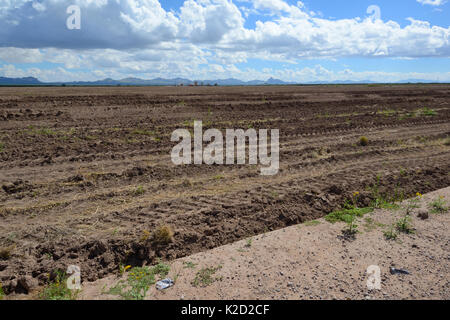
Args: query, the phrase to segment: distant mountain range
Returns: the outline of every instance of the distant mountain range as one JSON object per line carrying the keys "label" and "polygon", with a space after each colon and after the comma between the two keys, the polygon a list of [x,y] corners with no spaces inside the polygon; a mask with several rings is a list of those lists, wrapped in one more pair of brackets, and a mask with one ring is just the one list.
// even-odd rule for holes
{"label": "distant mountain range", "polygon": [[[183,85],[187,86],[192,85],[203,85],[236,86],[246,86],[269,85],[283,85],[306,84],[374,84],[378,82],[366,80],[360,81],[338,81],[326,82],[316,81],[300,83],[292,82],[287,82],[277,79],[271,78],[266,81],[256,80],[248,81],[244,81],[232,78],[227,79],[207,80],[192,80],[181,78],[168,79],[158,78],[147,80],[136,78],[125,78],[120,80],[116,80],[108,78],[103,80],[91,81],[59,82],[42,82],[36,78],[32,77],[18,78],[12,78],[0,77],[0,85],[51,85],[86,86],[166,86]],[[423,80],[419,79],[406,79],[397,83],[433,83],[434,81]]]}
{"label": "distant mountain range", "polygon": [[0,85],[35,85],[44,84],[37,79],[33,77],[19,78],[10,78],[0,77]]}
{"label": "distant mountain range", "polygon": [[251,81],[243,81],[231,78],[229,79],[205,80],[192,80],[181,78],[168,79],[158,78],[147,80],[136,78],[126,78],[119,80],[110,79],[110,78],[94,81],[84,81],[62,82],[42,82],[36,78],[31,77],[23,78],[12,78],[0,77],[0,85],[46,85],[93,86],[155,86],[194,85],[218,85],[222,86],[243,85],[280,85],[295,84],[272,78],[271,78],[266,81],[255,80]]}

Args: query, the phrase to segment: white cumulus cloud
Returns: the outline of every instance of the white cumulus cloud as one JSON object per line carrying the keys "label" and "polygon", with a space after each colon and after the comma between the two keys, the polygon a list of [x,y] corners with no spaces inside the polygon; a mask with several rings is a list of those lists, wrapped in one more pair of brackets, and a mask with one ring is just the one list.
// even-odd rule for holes
{"label": "white cumulus cloud", "polygon": [[[65,77],[83,75],[75,70],[82,69],[93,70],[91,75],[115,77],[137,75],[143,77],[194,76],[227,77],[232,76],[261,78],[267,76],[268,72],[236,68],[237,64],[253,59],[282,62],[294,65],[305,59],[336,59],[349,57],[411,59],[430,57],[446,59],[450,57],[450,28],[410,18],[406,26],[401,26],[399,22],[368,18],[326,19],[309,11],[301,1],[291,5],[282,0],[185,0],[178,10],[166,11],[159,0],[74,0],[69,3],[79,5],[81,9],[81,30],[67,30],[66,25],[68,1],[50,0],[0,0],[0,64],[33,63],[47,62],[59,65]],[[279,77],[300,79],[304,75],[317,78],[333,76],[325,69],[317,67],[294,71],[289,68]],[[443,5],[443,0],[416,0],[421,3],[436,6]],[[36,69],[19,69],[12,71],[3,67],[2,72],[16,72],[20,74],[27,70],[36,74]],[[56,73],[44,70],[41,75],[49,78]],[[245,23],[250,15],[258,20],[253,24]],[[236,3],[245,3],[246,7],[239,7]],[[257,17],[257,12],[264,12],[263,16]],[[278,70],[271,70],[276,77]],[[351,76],[358,77],[354,71]]]}
{"label": "white cumulus cloud", "polygon": [[446,1],[447,0],[416,0],[417,2],[422,4],[424,5],[439,6],[443,5]]}

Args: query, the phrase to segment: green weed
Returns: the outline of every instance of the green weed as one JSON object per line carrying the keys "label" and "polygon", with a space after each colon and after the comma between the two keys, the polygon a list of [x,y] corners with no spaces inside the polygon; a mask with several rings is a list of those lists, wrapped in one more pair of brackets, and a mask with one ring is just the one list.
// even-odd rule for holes
{"label": "green weed", "polygon": [[377,113],[380,114],[384,116],[389,117],[393,116],[397,114],[397,111],[392,109],[384,109],[386,110],[382,110]]}
{"label": "green weed", "polygon": [[419,109],[420,113],[424,116],[436,116],[437,114],[438,113],[434,110],[430,108],[426,107],[425,107],[420,110]]}
{"label": "green weed", "polygon": [[64,272],[57,272],[57,275],[54,281],[46,286],[39,295],[40,300],[75,300],[79,292],[79,291],[67,288],[67,278],[68,278]]}
{"label": "green weed", "polygon": [[398,236],[397,231],[396,233],[395,226],[393,225],[391,225],[388,230],[384,231],[384,236],[386,240],[396,240]]}
{"label": "green weed", "polygon": [[161,279],[166,277],[170,270],[170,266],[160,263],[153,267],[135,267],[130,270],[127,276],[127,279],[119,281],[115,286],[109,289],[108,294],[121,296],[124,300],[143,300],[145,297],[147,292],[152,285],[156,283],[156,276],[159,276]]}
{"label": "green weed", "polygon": [[403,201],[404,195],[402,191],[401,192],[396,188],[393,196],[390,197],[385,195],[381,194],[379,190],[379,186],[381,181],[381,176],[377,174],[376,181],[369,189],[371,192],[372,202],[371,206],[374,208],[378,208],[394,210],[399,209],[400,205],[395,202]]}
{"label": "green weed", "polygon": [[359,143],[362,146],[367,146],[369,143],[369,141],[367,137],[363,136],[361,138],[360,136]]}
{"label": "green weed", "polygon": [[7,260],[11,257],[14,250],[16,246],[14,245],[16,244],[13,244],[7,247],[0,247],[0,260]]}
{"label": "green weed", "polygon": [[171,226],[167,225],[163,225],[156,228],[152,235],[151,241],[155,244],[167,244],[173,241],[174,233],[174,232]]}
{"label": "green weed", "polygon": [[44,135],[56,135],[56,132],[49,128],[42,128],[32,131],[37,134]]}
{"label": "green weed", "polygon": [[352,223],[355,217],[362,217],[366,214],[372,212],[374,209],[371,207],[362,208],[354,207],[356,208],[348,209],[344,209],[332,212],[325,217],[325,220],[331,223],[342,222],[348,223]]}
{"label": "green weed", "polygon": [[450,138],[446,138],[444,141],[444,145],[446,146],[450,146]]}
{"label": "green weed", "polygon": [[213,276],[216,272],[222,268],[222,266],[217,266],[219,267],[209,267],[203,268],[197,272],[197,273],[193,281],[191,282],[192,286],[197,287],[204,287],[208,286],[214,282],[219,281],[223,278],[219,277],[213,277]]}
{"label": "green weed", "polygon": [[412,225],[412,221],[411,217],[407,214],[406,213],[403,217],[396,222],[396,227],[397,231],[402,232],[407,234],[411,234],[414,233],[414,229]]}
{"label": "green weed", "polygon": [[313,221],[308,221],[304,223],[303,224],[303,225],[308,226],[315,226],[320,224],[321,222],[317,220],[311,220]]}
{"label": "green weed", "polygon": [[185,268],[194,269],[196,266],[196,264],[190,261],[186,262],[187,261],[183,262],[184,268],[187,269]]}
{"label": "green weed", "polygon": [[358,226],[356,223],[356,217],[353,213],[350,217],[346,227],[342,231],[345,236],[350,237],[354,237],[358,231]]}
{"label": "green weed", "polygon": [[373,218],[369,217],[365,217],[364,220],[365,223],[364,226],[365,231],[370,231],[374,230],[378,227],[384,227],[384,225],[375,221],[374,220]]}
{"label": "green weed", "polygon": [[449,209],[450,208],[446,206],[446,201],[442,198],[444,197],[438,197],[438,198],[432,201],[429,205],[429,207],[431,211],[431,213],[437,214],[446,213]]}
{"label": "green weed", "polygon": [[151,136],[155,134],[153,133],[155,132],[146,130],[140,129],[136,129],[132,131],[132,134],[137,135]]}
{"label": "green weed", "polygon": [[145,192],[145,188],[144,190],[143,186],[138,186],[134,192],[134,195],[138,196],[144,194]]}

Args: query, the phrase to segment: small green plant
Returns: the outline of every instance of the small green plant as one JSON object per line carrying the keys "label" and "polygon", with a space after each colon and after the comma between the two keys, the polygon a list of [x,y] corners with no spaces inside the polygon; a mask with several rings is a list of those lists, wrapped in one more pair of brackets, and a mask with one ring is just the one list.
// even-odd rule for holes
{"label": "small green plant", "polygon": [[252,246],[253,238],[248,238],[246,241],[246,245],[245,246],[249,248]]}
{"label": "small green plant", "polygon": [[15,248],[15,244],[13,244],[7,247],[0,247],[0,259],[3,260],[7,260],[12,256],[12,252],[13,252]]}
{"label": "small green plant", "polygon": [[126,266],[121,263],[120,265],[119,263],[119,274],[122,275],[129,269],[132,267],[129,265]]}
{"label": "small green plant", "polygon": [[132,134],[137,135],[151,136],[155,134],[154,133],[153,131],[149,131],[141,129],[136,129],[132,131]]}
{"label": "small green plant", "polygon": [[138,196],[144,194],[145,192],[145,190],[143,186],[138,186],[134,192],[134,195]]}
{"label": "small green plant", "polygon": [[349,237],[354,238],[355,234],[358,233],[358,226],[356,223],[358,217],[362,217],[366,214],[372,212],[374,209],[371,207],[359,208],[357,204],[360,193],[357,191],[354,192],[351,200],[346,200],[341,210],[334,211],[326,216],[325,215],[325,220],[331,223],[341,222],[345,222],[347,225],[342,231],[345,237]]}
{"label": "small green plant", "polygon": [[5,295],[3,289],[1,281],[0,284],[0,300],[4,300],[3,299]]}
{"label": "small green plant", "polygon": [[359,143],[362,146],[367,146],[369,143],[369,139],[367,137],[363,136],[361,138],[360,136]]}
{"label": "small green plant", "polygon": [[304,223],[303,224],[303,225],[308,226],[315,226],[320,224],[321,222],[317,220],[311,220],[313,221],[308,221]]}
{"label": "small green plant", "polygon": [[72,290],[67,287],[67,275],[63,272],[57,271],[55,280],[46,286],[39,295],[40,300],[75,300],[79,292],[78,290]]}
{"label": "small green plant", "polygon": [[394,195],[390,197],[384,195],[380,193],[379,188],[381,176],[377,174],[376,181],[369,189],[371,192],[372,201],[371,206],[374,208],[379,208],[393,210],[399,209],[400,205],[395,202],[401,201],[405,198],[403,192],[399,192],[398,188],[395,189]]}
{"label": "small green plant", "polygon": [[416,141],[422,143],[426,143],[427,141],[427,137],[421,136],[416,136],[415,139]]}
{"label": "small green plant", "polygon": [[[395,189],[393,197],[391,198],[391,202],[397,206],[398,207],[400,207],[400,205],[396,204],[396,202],[400,202],[400,203],[404,201],[405,197],[404,191],[398,185]],[[407,173],[404,174],[407,175]]]}
{"label": "small green plant", "polygon": [[204,287],[208,286],[214,282],[219,281],[223,278],[219,277],[213,277],[213,276],[216,272],[222,268],[223,267],[219,265],[218,267],[209,267],[203,268],[197,272],[195,277],[193,281],[191,283],[192,286],[197,287]]}
{"label": "small green plant", "polygon": [[279,193],[274,191],[270,193],[270,196],[275,199],[277,199],[279,197]]}
{"label": "small green plant", "polygon": [[409,199],[407,203],[407,210],[409,213],[412,209],[419,208],[420,208],[420,199],[422,198],[422,194],[418,192],[416,193],[416,197]]}
{"label": "small green plant", "polygon": [[186,268],[193,269],[196,267],[196,264],[190,261],[187,261],[183,262],[183,263],[185,270]]}
{"label": "small green plant", "polygon": [[450,146],[450,137],[448,138],[446,138],[444,142],[445,147],[446,146]]}
{"label": "small green plant", "polygon": [[186,188],[189,188],[193,186],[193,184],[190,179],[187,179],[183,180],[183,181],[181,185]]}
{"label": "small green plant", "polygon": [[396,233],[395,226],[393,225],[391,225],[388,230],[384,231],[384,236],[386,240],[396,240],[398,236],[397,231]]}
{"label": "small green plant", "polygon": [[410,234],[414,233],[414,229],[412,225],[412,220],[408,213],[406,214],[396,222],[396,227],[397,231],[408,234]]}
{"label": "small green plant", "polygon": [[421,114],[424,116],[436,116],[437,114],[438,113],[434,110],[430,108],[426,107],[422,108],[424,109],[421,109]]}
{"label": "small green plant", "polygon": [[153,267],[153,270],[154,274],[158,274],[159,276],[163,278],[167,276],[170,270],[170,266],[160,262],[158,264]]}
{"label": "small green plant", "polygon": [[356,216],[355,214],[351,214],[347,222],[347,225],[342,231],[345,237],[354,237],[358,232],[358,226],[356,223]]}
{"label": "small green plant", "polygon": [[376,207],[377,208],[387,209],[391,210],[395,210],[400,208],[400,205],[395,202],[396,201],[391,200],[387,200],[383,198],[377,198],[379,199],[375,199]]}
{"label": "small green plant", "polygon": [[121,296],[124,300],[143,300],[145,297],[147,292],[152,285],[156,283],[156,277],[158,274],[160,278],[165,278],[168,274],[170,270],[170,266],[160,263],[153,267],[134,267],[128,272],[127,279],[119,281],[115,286],[109,289],[108,294]]}
{"label": "small green plant", "polygon": [[397,111],[392,109],[387,109],[385,110],[379,111],[378,113],[387,117],[389,117],[393,116],[397,114]]}
{"label": "small green plant", "polygon": [[141,242],[145,242],[151,237],[151,233],[147,230],[143,230],[140,239]]}
{"label": "small green plant", "polygon": [[358,226],[356,223],[356,218],[357,214],[364,215],[364,213],[360,211],[362,210],[356,210],[355,212],[355,209],[359,209],[357,203],[358,205],[358,199],[360,194],[359,191],[357,191],[353,193],[352,202],[350,209],[351,211],[353,209],[352,213],[350,217],[351,217],[347,223],[347,227],[343,229],[343,232],[344,236],[350,237],[354,237],[358,232]]}
{"label": "small green plant", "polygon": [[376,179],[375,183],[370,187],[371,194],[372,192],[372,197],[374,200],[373,206],[376,208],[377,208],[377,205],[376,200],[380,198],[379,185],[380,185],[381,177],[382,176],[378,175],[377,174]]}
{"label": "small green plant", "polygon": [[342,222],[344,222],[348,224],[353,222],[354,218],[357,217],[363,217],[364,215],[373,211],[373,208],[369,207],[363,208],[359,208],[357,207],[355,208],[338,210],[333,212],[329,214],[325,217],[325,220],[331,223]]}
{"label": "small green plant", "polygon": [[377,222],[372,218],[370,217],[365,217],[364,220],[364,228],[367,232],[375,230],[378,227],[384,227],[384,224]]}
{"label": "small green plant", "polygon": [[124,141],[125,143],[130,144],[135,144],[141,142],[138,140],[133,138],[127,137],[126,137]]}
{"label": "small green plant", "polygon": [[56,135],[56,132],[49,128],[43,128],[35,130],[36,135],[37,134],[44,135]]}
{"label": "small green plant", "polygon": [[162,138],[159,136],[154,136],[153,139],[153,141],[158,142],[162,141]]}
{"label": "small green plant", "polygon": [[187,127],[194,127],[194,124],[195,120],[185,120],[183,123],[184,126]]}
{"label": "small green plant", "polygon": [[402,115],[399,115],[399,119],[402,120],[409,118],[411,118],[416,117],[416,113],[414,112],[408,112]]}
{"label": "small green plant", "polygon": [[441,196],[434,200],[429,204],[429,207],[431,211],[431,213],[436,214],[446,213],[449,209],[450,208],[446,206],[446,203],[443,197]]}

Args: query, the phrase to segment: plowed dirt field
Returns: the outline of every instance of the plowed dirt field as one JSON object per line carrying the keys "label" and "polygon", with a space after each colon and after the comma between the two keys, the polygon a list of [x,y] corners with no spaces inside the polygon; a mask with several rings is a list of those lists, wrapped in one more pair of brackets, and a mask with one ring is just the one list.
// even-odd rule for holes
{"label": "plowed dirt field", "polygon": [[[360,85],[354,86],[218,87],[88,88],[0,88],[0,247],[5,254],[0,259],[0,280],[6,293],[26,293],[27,287],[20,279],[28,274],[42,284],[55,275],[55,270],[65,270],[70,263],[82,267],[82,281],[94,281],[116,271],[120,265],[152,264],[159,259],[172,260],[269,231],[319,218],[340,207],[358,190],[360,206],[369,205],[375,196],[374,190],[385,197],[398,200],[450,186],[450,85]],[[172,132],[180,127],[192,130],[193,120],[202,120],[204,128],[280,129],[280,172],[274,176],[262,176],[257,165],[194,165],[174,166],[169,155],[175,143],[170,141]],[[173,242],[163,244],[151,241],[153,232],[161,225],[169,225],[174,231]],[[369,142],[366,147],[359,144],[360,136],[366,136]]]}

